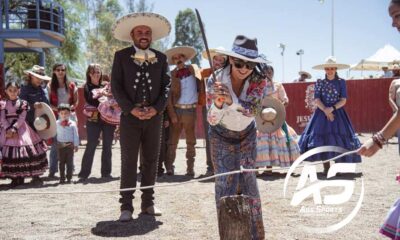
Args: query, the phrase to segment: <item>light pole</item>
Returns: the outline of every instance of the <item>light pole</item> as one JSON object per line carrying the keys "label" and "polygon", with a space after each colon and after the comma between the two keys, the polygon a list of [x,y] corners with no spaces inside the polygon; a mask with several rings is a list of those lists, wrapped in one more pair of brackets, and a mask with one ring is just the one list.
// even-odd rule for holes
{"label": "light pole", "polygon": [[284,77],[284,54],[286,46],[285,44],[281,43],[279,43],[278,48],[281,48],[282,64],[282,81],[283,83],[285,78]]}
{"label": "light pole", "polygon": [[299,56],[300,60],[300,71],[302,71],[302,55],[304,54],[304,50],[302,49],[301,49],[297,51],[296,54],[297,55]]}
{"label": "light pole", "polygon": [[[335,56],[334,53],[334,0],[331,0],[331,5],[332,3],[331,8],[331,56]],[[324,0],[317,0],[322,4],[326,1]]]}

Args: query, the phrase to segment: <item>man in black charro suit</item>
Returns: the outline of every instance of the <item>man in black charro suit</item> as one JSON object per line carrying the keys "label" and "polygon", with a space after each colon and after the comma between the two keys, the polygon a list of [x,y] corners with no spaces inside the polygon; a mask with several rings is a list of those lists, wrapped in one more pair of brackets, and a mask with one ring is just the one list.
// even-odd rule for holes
{"label": "man in black charro suit", "polygon": [[[129,188],[136,187],[137,175],[137,165],[139,146],[141,146],[144,158],[141,171],[141,186],[155,185],[158,158],[161,138],[162,118],[167,102],[170,84],[170,79],[166,55],[149,47],[152,41],[165,37],[169,34],[171,27],[167,19],[157,14],[151,13],[133,13],[120,18],[115,24],[113,28],[114,37],[122,41],[133,42],[133,46],[128,47],[115,53],[112,71],[112,91],[123,112],[121,116],[120,127],[121,163],[121,188]],[[132,203],[134,191],[120,192],[121,213],[120,221],[128,221],[132,219],[133,208]],[[154,189],[144,189],[142,195],[141,213],[161,216],[161,211],[154,206]]]}

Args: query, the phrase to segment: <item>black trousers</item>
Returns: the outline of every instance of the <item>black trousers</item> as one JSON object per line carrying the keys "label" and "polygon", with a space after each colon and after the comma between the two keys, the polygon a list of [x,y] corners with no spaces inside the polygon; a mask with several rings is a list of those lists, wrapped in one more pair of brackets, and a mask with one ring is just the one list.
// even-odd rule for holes
{"label": "black trousers", "polygon": [[[136,187],[137,181],[137,170],[139,150],[140,146],[142,148],[143,158],[141,168],[142,177],[141,178],[141,186],[150,186],[155,185],[161,139],[162,115],[157,115],[149,120],[140,120],[130,115],[126,115],[122,114],[120,124],[121,165],[121,179],[120,188],[132,188]],[[133,207],[132,203],[134,191],[127,191],[125,192],[120,192],[121,197],[119,201],[121,204],[121,211],[126,210],[133,212]],[[142,201],[141,205],[142,211],[154,204],[154,189],[148,189],[142,190]]]}
{"label": "black trousers", "polygon": [[87,143],[85,151],[82,160],[80,173],[78,175],[79,178],[88,178],[91,173],[92,166],[96,148],[99,142],[100,133],[102,133],[102,142],[101,165],[101,175],[106,176],[110,175],[112,170],[112,143],[116,126],[106,123],[100,119],[98,122],[87,121],[86,125],[87,131]]}
{"label": "black trousers", "polygon": [[68,146],[64,147],[59,144],[57,146],[57,155],[59,162],[60,176],[60,180],[65,180],[65,167],[66,169],[66,176],[67,180],[71,180],[73,172],[73,162],[74,150],[74,146],[72,143]]}

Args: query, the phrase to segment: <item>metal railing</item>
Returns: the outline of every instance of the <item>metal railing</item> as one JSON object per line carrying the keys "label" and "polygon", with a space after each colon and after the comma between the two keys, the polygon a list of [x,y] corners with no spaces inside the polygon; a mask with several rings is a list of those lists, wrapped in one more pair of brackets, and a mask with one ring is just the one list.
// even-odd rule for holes
{"label": "metal railing", "polygon": [[64,35],[65,26],[64,25],[64,10],[61,5],[50,0],[0,0],[0,30],[5,29],[5,30],[36,29],[53,31]]}

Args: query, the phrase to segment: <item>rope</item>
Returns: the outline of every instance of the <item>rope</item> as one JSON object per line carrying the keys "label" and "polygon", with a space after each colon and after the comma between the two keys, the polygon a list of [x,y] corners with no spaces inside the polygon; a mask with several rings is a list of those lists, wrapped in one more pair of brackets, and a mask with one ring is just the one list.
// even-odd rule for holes
{"label": "rope", "polygon": [[[261,171],[270,170],[272,169],[266,167],[262,168],[254,169],[248,169],[241,167],[241,169],[233,171],[217,174],[211,176],[198,179],[194,179],[186,182],[176,183],[171,183],[160,185],[155,185],[139,187],[132,188],[114,189],[106,190],[102,190],[70,191],[51,191],[53,192],[45,191],[42,192],[38,191],[32,191],[0,192],[0,196],[3,195],[52,195],[75,194],[97,194],[102,193],[123,192],[141,190],[145,189],[158,188],[165,188],[172,187],[200,182],[205,181],[216,178],[236,174],[238,174]],[[352,151],[349,151],[341,154],[333,158],[326,160],[303,164],[296,167],[296,168],[302,168],[305,166],[318,165],[327,162],[333,161],[339,158],[356,153],[357,149]],[[278,171],[291,169],[288,167],[279,167],[272,170],[278,170]]]}

